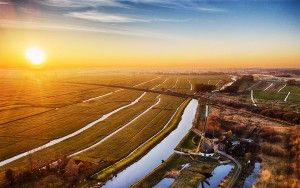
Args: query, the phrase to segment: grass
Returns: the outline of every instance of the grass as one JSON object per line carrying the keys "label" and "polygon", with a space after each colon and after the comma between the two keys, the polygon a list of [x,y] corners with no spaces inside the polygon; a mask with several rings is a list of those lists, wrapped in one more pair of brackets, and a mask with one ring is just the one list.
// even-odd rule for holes
{"label": "grass", "polygon": [[184,164],[190,163],[190,167],[182,171],[175,181],[174,184],[175,182],[176,187],[197,187],[200,181],[204,181],[205,177],[202,173],[211,173],[217,164],[216,162],[210,161],[192,160],[190,157],[181,155],[174,153],[174,154],[170,156],[167,160],[155,169],[149,174],[134,184],[132,187],[152,187],[159,183],[165,176],[168,172],[180,170]]}
{"label": "grass", "polygon": [[[129,126],[122,130],[117,134],[113,136],[95,148],[88,151],[81,156],[97,159],[107,160],[111,161],[115,161],[120,160],[123,156],[128,154],[151,137],[157,132],[161,130],[175,112],[177,107],[184,101],[182,100],[173,100],[177,97],[161,96],[161,101],[158,106],[155,107],[145,114],[138,119]],[[122,145],[122,147],[119,146]]]}
{"label": "grass", "polygon": [[286,150],[279,145],[270,144],[270,143],[263,142],[263,143],[259,144],[261,145],[261,149],[263,153],[268,155],[270,156],[281,157],[285,157],[287,154]]}
{"label": "grass", "polygon": [[[163,179],[166,172],[171,170],[174,168],[178,167],[178,163],[174,162],[180,158],[180,155],[176,154],[173,154],[163,163],[160,165],[149,174],[145,177],[134,184],[132,186],[133,188],[140,187],[152,187],[159,183],[161,179]],[[183,162],[182,162],[183,164],[185,163]]]}
{"label": "grass", "polygon": [[[254,93],[254,97],[255,99],[266,100],[276,100],[282,102],[283,102],[285,98],[289,91],[283,90],[282,91],[278,93],[279,92],[269,91],[261,91],[255,90]],[[294,92],[291,89],[291,94],[289,96],[287,100],[287,102],[300,102],[300,96],[299,94]],[[250,96],[250,94],[248,95]],[[250,101],[250,97],[249,98]],[[300,91],[299,92],[300,94]]]}
{"label": "grass", "polygon": [[180,151],[182,149],[192,150],[196,150],[197,149],[197,145],[195,144],[193,140],[194,140],[196,136],[198,137],[195,132],[190,131],[180,142],[176,148],[176,149]]}
{"label": "grass", "polygon": [[209,84],[213,84],[214,85],[218,84],[217,87],[217,88],[221,88],[224,84],[230,81],[231,81],[230,76],[221,74],[214,74],[210,75],[205,74],[201,75],[193,76],[188,76],[188,78],[191,82],[193,85],[198,84],[208,84],[209,81]]}
{"label": "grass", "polygon": [[[268,107],[272,106],[272,108],[275,108],[284,110],[288,112],[296,112],[300,110],[300,88],[295,86],[287,86],[279,92],[276,92],[279,90],[275,89],[271,89],[266,91],[260,90],[254,90],[254,98],[257,102],[258,107],[259,106]],[[239,101],[242,101],[246,103],[252,104],[252,102],[250,96],[250,91],[246,91],[243,95],[240,95]],[[286,102],[284,102],[284,100],[289,92],[291,92]]]}
{"label": "grass", "polygon": [[101,171],[97,174],[95,176],[96,179],[101,180],[105,180],[109,178],[111,174],[114,174],[140,158],[152,148],[168,134],[173,130],[175,129],[177,125],[180,120],[182,114],[189,101],[187,100],[186,100],[174,117],[166,129],[163,129],[157,136],[152,138],[149,140],[141,147],[132,154],[124,158],[113,165]]}
{"label": "grass", "polygon": [[[48,71],[20,71],[16,74],[12,74],[8,71],[2,71],[1,74],[0,86],[1,90],[0,97],[0,108],[7,106],[25,104],[34,106],[53,107],[53,108],[60,107],[78,102],[115,90],[114,88],[106,88],[93,85],[75,84],[76,83],[108,84],[119,85],[132,86],[152,79],[158,77],[158,75],[148,74],[131,74],[103,73],[88,71],[90,72],[84,72],[68,70],[67,72],[61,71],[56,72]],[[75,82],[73,84],[65,82]]]}
{"label": "grass", "polygon": [[161,86],[157,87],[157,89],[166,90],[167,89],[171,89],[174,85],[176,81],[176,78],[174,77],[170,77],[166,78],[165,82],[160,85]]}
{"label": "grass", "polygon": [[[136,99],[143,92],[124,90],[98,100],[82,103],[82,101],[117,90],[116,88],[101,87],[96,85],[87,85],[82,83],[97,84],[104,84],[132,86],[160,77],[160,78],[137,87],[149,89],[169,79],[158,88],[171,89],[179,78],[175,88],[178,92],[191,92],[188,79],[194,82],[207,82],[210,78],[212,83],[226,76],[208,75],[192,76],[186,75],[130,74],[89,72],[80,70],[64,71],[39,71],[22,71],[17,74],[2,71],[0,77],[0,85],[1,89],[0,98],[0,160],[13,156],[19,153],[24,152],[75,131],[105,114]],[[114,162],[118,161],[159,131],[172,115],[176,109],[184,100],[176,97],[163,96],[160,105],[148,112],[145,117],[142,117],[115,136],[115,144],[109,140],[93,150],[83,153],[78,158],[95,161],[102,159]],[[125,109],[97,125],[76,136],[61,143],[35,153],[31,155],[34,167],[39,167],[56,159],[92,145],[138,115],[156,101],[157,94],[147,94],[142,100],[131,108]],[[159,136],[143,146],[147,149],[138,150],[139,157],[173,129],[176,123],[172,122]],[[0,168],[2,173],[8,168],[18,169],[27,168],[30,160],[26,157]],[[118,144],[122,144],[125,139],[126,143],[123,150],[117,150]],[[136,160],[138,158],[135,154],[129,161]],[[175,122],[181,117],[176,115]],[[135,135],[134,137],[128,135]]]}
{"label": "grass", "polygon": [[[143,111],[156,101],[157,94],[147,94],[141,101],[131,108],[125,109],[121,112],[110,117],[105,121],[100,125],[102,126],[97,125],[94,127],[71,139],[67,140],[63,142],[46,149],[42,150],[31,155],[32,160],[34,166],[42,166],[62,156],[66,155],[84,148],[95,143],[106,135],[108,135],[114,130],[123,125],[137,115]],[[162,100],[164,104],[160,105],[155,111],[160,111],[171,112],[172,107],[178,104],[176,97],[171,97],[165,96]],[[26,168],[30,162],[27,156],[14,162],[6,166],[3,170],[7,168]],[[149,130],[145,129],[140,135],[144,138],[144,135],[154,134],[153,130]],[[143,120],[141,120],[135,125],[139,127],[143,127]],[[111,161],[113,157],[114,152],[110,152],[110,157],[108,154],[107,158]],[[161,117],[157,119],[164,119],[169,120],[166,118],[162,118],[166,113],[160,113]],[[115,137],[122,137],[125,133],[118,133]],[[126,156],[126,152],[120,152],[120,157]],[[134,140],[133,143],[142,143],[142,141],[138,140]],[[107,147],[108,145],[104,143],[99,145],[100,147],[103,146]],[[83,157],[79,157],[80,159],[87,160],[84,154]],[[171,103],[168,105],[166,104]],[[89,153],[89,151],[86,152]]]}
{"label": "grass", "polygon": [[0,124],[9,123],[7,122],[13,121],[30,116],[48,111],[52,109],[52,108],[39,107],[25,106],[19,106],[14,105],[10,106],[0,109]]}
{"label": "grass", "polygon": [[[36,166],[41,166],[42,164],[46,164],[58,158],[58,156],[68,155],[74,152],[87,147],[95,143],[103,138],[103,137],[108,135],[118,128],[122,126],[128,122],[140,113],[146,109],[153,103],[157,100],[155,98],[158,94],[146,94],[141,100],[141,101],[137,103],[133,106],[126,108],[119,112],[111,116],[105,121],[101,122],[93,127],[76,136],[62,142],[51,147],[32,154],[32,157],[40,160],[36,160]],[[17,161],[6,167],[19,167],[19,168],[27,166],[28,160],[25,158]],[[46,155],[48,157],[42,157]],[[5,150],[5,148],[2,149]]]}
{"label": "grass", "polygon": [[[171,89],[181,93],[189,93],[191,94],[195,92],[190,90],[191,87],[190,82],[194,85],[200,83],[207,84],[209,80],[210,84],[218,84],[216,88],[220,88],[226,82],[230,81],[230,77],[226,75],[196,75],[198,76],[192,75],[172,75],[165,78],[166,80],[163,84],[156,88],[156,90],[166,90]],[[177,85],[176,83],[177,80]]]}
{"label": "grass", "polygon": [[112,96],[108,96],[105,100],[101,100],[90,103],[85,103],[77,104],[56,110],[41,114],[37,116],[31,117],[2,125],[0,125],[0,142],[7,139],[3,136],[14,135],[14,137],[25,138],[20,142],[16,143],[0,149],[0,159],[4,159],[17,153],[25,151],[49,141],[50,140],[61,137],[72,132],[97,119],[103,115],[126,104],[134,100],[141,95],[141,92],[129,91],[121,91]]}
{"label": "grass", "polygon": [[[299,150],[300,136],[300,130],[299,126],[295,126],[290,129],[288,139],[281,143],[287,146],[285,148],[281,147],[279,153],[278,150],[279,144],[269,143],[271,148],[267,148],[267,152],[262,149],[263,153],[259,156],[262,158],[262,170],[256,186],[259,187],[299,187],[300,180],[299,179],[299,164],[300,154]],[[285,154],[281,154],[282,151]],[[263,142],[263,147],[265,144]]]}

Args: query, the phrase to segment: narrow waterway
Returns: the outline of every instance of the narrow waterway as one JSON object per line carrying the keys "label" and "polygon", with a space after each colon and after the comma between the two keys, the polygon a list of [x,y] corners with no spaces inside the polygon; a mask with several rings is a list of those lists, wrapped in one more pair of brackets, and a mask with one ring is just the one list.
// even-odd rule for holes
{"label": "narrow waterway", "polygon": [[251,174],[246,178],[244,183],[243,188],[251,188],[257,180],[257,178],[258,178],[261,166],[260,162],[256,162],[254,166],[254,168]]}
{"label": "narrow waterway", "polygon": [[230,86],[237,80],[237,76],[232,76],[231,79],[233,81],[226,84],[221,87],[220,91],[224,90],[226,87]]}
{"label": "narrow waterway", "polygon": [[170,186],[175,180],[176,179],[170,178],[165,178],[161,180],[158,184],[153,187],[154,188],[165,188]]}
{"label": "narrow waterway", "polygon": [[177,128],[152,149],[144,156],[142,158],[119,173],[112,179],[107,182],[104,187],[110,188],[108,187],[121,188],[128,187],[149,173],[153,170],[160,165],[162,160],[166,160],[174,151],[174,149],[181,140],[187,133],[192,126],[192,124],[197,108],[198,103],[196,99],[192,99],[185,109]]}
{"label": "narrow waterway", "polygon": [[221,182],[229,173],[234,167],[234,165],[232,164],[227,164],[225,165],[220,165],[215,168],[212,173],[212,177],[211,177],[206,180],[209,184],[208,186],[208,184],[204,182],[202,184],[200,181],[198,188],[212,187],[213,188],[218,187],[218,186]]}

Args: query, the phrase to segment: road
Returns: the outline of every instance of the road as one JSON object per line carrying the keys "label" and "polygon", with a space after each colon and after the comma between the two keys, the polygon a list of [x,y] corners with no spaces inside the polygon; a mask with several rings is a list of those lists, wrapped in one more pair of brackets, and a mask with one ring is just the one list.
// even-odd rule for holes
{"label": "road", "polygon": [[225,153],[226,152],[218,151],[219,154],[223,155],[223,156],[228,158],[235,163],[235,164],[237,168],[237,169],[231,180],[228,185],[227,188],[232,188],[236,182],[239,177],[241,173],[242,167],[240,163],[235,159],[231,156]]}

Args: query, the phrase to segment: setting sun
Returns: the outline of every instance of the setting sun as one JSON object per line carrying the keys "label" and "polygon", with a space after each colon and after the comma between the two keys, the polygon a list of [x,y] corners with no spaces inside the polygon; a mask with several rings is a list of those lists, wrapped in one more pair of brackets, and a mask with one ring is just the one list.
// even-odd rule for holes
{"label": "setting sun", "polygon": [[44,62],[46,58],[45,56],[45,52],[39,48],[35,47],[31,48],[29,48],[25,51],[25,55],[26,57],[30,62],[31,63],[35,65],[39,65],[43,63]]}

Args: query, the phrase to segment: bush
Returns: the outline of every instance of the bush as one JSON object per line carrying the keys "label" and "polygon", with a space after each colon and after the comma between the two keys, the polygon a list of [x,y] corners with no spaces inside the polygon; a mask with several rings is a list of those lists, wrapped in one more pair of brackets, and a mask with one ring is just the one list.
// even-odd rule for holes
{"label": "bush", "polygon": [[224,92],[231,93],[237,93],[239,89],[239,86],[237,85],[232,85],[225,88],[227,89],[224,89]]}
{"label": "bush", "polygon": [[268,155],[278,157],[284,157],[288,154],[286,154],[286,150],[280,146],[271,144],[265,142],[261,144],[261,148],[262,152]]}
{"label": "bush", "polygon": [[223,92],[232,93],[237,93],[239,90],[240,86],[244,84],[245,82],[246,84],[254,82],[254,77],[251,75],[245,75],[235,81],[231,86],[226,87],[223,91]]}
{"label": "bush", "polygon": [[287,81],[287,85],[292,86],[296,86],[300,85],[300,83],[293,79]]}
{"label": "bush", "polygon": [[215,85],[203,84],[196,84],[195,87],[195,91],[198,92],[210,92],[216,89],[216,86]]}
{"label": "bush", "polygon": [[206,135],[209,137],[217,137],[221,136],[221,132],[222,134],[220,119],[216,116],[213,115],[209,116],[209,117],[207,121],[206,131]]}
{"label": "bush", "polygon": [[8,169],[5,173],[5,177],[6,177],[8,183],[11,185],[15,182],[15,178],[14,173],[12,169]]}

